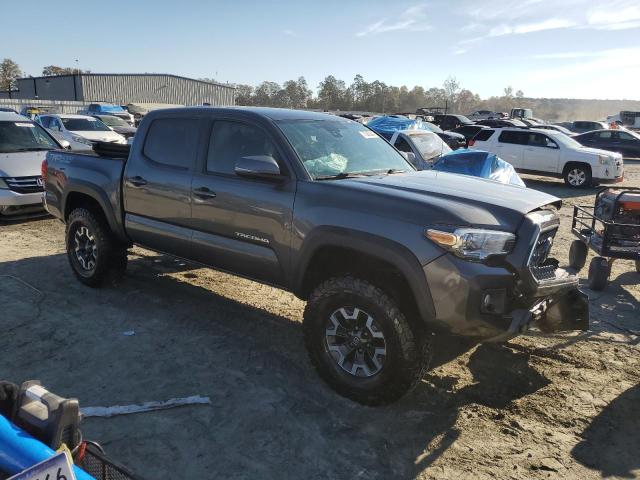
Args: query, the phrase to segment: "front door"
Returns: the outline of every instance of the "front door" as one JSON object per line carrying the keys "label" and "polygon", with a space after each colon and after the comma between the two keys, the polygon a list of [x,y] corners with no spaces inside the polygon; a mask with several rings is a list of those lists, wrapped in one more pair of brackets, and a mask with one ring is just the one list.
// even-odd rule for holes
{"label": "front door", "polygon": [[165,117],[153,120],[146,133],[142,147],[135,146],[125,168],[124,187],[125,227],[133,241],[151,248],[188,258],[190,254],[191,231],[189,227],[191,220],[191,183],[197,155],[200,136],[206,126],[199,119],[180,116],[173,117]]}
{"label": "front door", "polygon": [[560,151],[559,146],[554,140],[545,134],[533,132],[528,132],[527,144],[524,149],[523,163],[526,170],[554,173],[558,173],[558,164]]}
{"label": "front door", "polygon": [[[242,275],[283,286],[289,259],[292,215],[296,184],[294,176],[283,160],[283,156],[270,136],[262,127],[250,123],[219,119],[212,126],[206,158],[192,179],[192,217],[194,258],[204,263]],[[235,172],[235,164],[241,157],[269,155],[277,161],[285,178],[277,180],[256,179],[238,176]]]}

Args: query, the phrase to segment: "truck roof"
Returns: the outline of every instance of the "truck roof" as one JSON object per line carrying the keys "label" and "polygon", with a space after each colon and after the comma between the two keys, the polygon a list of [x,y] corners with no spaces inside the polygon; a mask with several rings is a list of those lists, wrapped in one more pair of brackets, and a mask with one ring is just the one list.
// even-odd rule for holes
{"label": "truck roof", "polygon": [[344,120],[340,117],[327,113],[279,108],[263,107],[248,107],[244,106],[232,107],[222,107],[197,106],[193,107],[185,107],[156,110],[148,114],[162,115],[162,112],[173,112],[196,111],[199,113],[215,112],[219,113],[230,112],[242,112],[270,119],[275,121],[282,120],[325,120],[329,119]]}
{"label": "truck roof", "polygon": [[22,115],[12,112],[8,112],[0,111],[0,121],[19,121],[17,122],[31,121],[31,119]]}

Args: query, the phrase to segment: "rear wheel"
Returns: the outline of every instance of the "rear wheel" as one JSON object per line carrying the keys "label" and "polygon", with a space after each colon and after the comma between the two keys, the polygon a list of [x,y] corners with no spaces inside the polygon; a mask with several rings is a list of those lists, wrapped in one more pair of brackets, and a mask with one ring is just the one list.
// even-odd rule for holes
{"label": "rear wheel", "polygon": [[592,182],[592,174],[591,169],[588,165],[580,164],[571,164],[566,167],[564,177],[565,184],[573,188],[582,188],[589,187]]}
{"label": "rear wheel", "polygon": [[582,269],[585,265],[588,253],[588,248],[586,244],[580,240],[574,240],[571,244],[569,254],[569,266],[573,268],[578,271]]}
{"label": "rear wheel", "polygon": [[364,280],[346,276],[328,280],[319,285],[311,295],[305,310],[303,327],[305,342],[311,361],[321,377],[340,394],[362,404],[375,405],[391,403],[410,391],[424,375],[430,359],[428,346],[423,336],[412,328],[394,300],[383,291]]}
{"label": "rear wheel", "polygon": [[74,273],[79,280],[86,285],[93,287],[97,287],[103,284],[107,279],[116,280],[123,276],[127,263],[127,255],[126,248],[117,242],[111,233],[107,224],[102,216],[84,208],[77,208],[71,212],[67,220],[66,239],[67,257]]}
{"label": "rear wheel", "polygon": [[588,280],[588,285],[590,289],[597,291],[602,291],[607,285],[610,272],[610,268],[609,263],[605,257],[596,257],[592,259],[589,267]]}

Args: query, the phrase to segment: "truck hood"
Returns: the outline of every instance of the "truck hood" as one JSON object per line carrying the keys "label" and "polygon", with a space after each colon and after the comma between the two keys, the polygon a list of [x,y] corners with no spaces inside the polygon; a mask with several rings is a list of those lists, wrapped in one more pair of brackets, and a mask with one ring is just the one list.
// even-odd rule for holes
{"label": "truck hood", "polygon": [[72,133],[80,136],[92,141],[100,141],[111,142],[124,139],[121,135],[113,131],[73,131]]}
{"label": "truck hood", "polygon": [[47,151],[34,151],[32,152],[0,153],[0,177],[6,177],[10,178],[30,176],[36,176],[41,174],[41,165],[46,156]]}
{"label": "truck hood", "polygon": [[387,198],[387,209],[394,209],[394,216],[410,216],[412,221],[419,221],[422,213],[438,223],[483,226],[489,228],[501,228],[515,232],[525,214],[542,207],[551,205],[557,208],[561,207],[561,200],[556,197],[531,189],[464,175],[426,170],[424,171],[331,181],[342,186],[364,191],[379,197],[384,194]]}

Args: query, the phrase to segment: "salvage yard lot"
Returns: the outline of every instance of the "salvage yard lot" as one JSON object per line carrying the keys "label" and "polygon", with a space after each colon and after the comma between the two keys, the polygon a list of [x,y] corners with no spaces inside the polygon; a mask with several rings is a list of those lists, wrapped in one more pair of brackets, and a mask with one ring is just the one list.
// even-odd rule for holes
{"label": "salvage yard lot", "polygon": [[[304,303],[288,293],[135,247],[124,282],[98,291],[83,286],[73,277],[64,253],[63,226],[52,218],[0,226],[1,379],[16,381],[39,379],[55,393],[79,398],[82,406],[120,405],[195,395],[210,396],[212,404],[106,419],[88,419],[82,424],[85,437],[101,442],[110,456],[149,479],[168,478],[167,472],[181,473],[183,478],[500,478],[565,478],[638,477],[640,473],[640,278],[629,261],[614,263],[611,285],[603,292],[588,292],[591,302],[592,331],[580,334],[520,337],[503,346],[440,342],[433,369],[414,392],[392,406],[377,408],[360,406],[335,394],[313,373],[302,343],[301,322]],[[553,251],[566,266],[571,235],[570,222],[573,204],[592,205],[594,190],[574,191],[551,179],[523,177],[529,186],[563,198],[562,226]],[[628,164],[625,185],[640,186],[640,164]]]}

